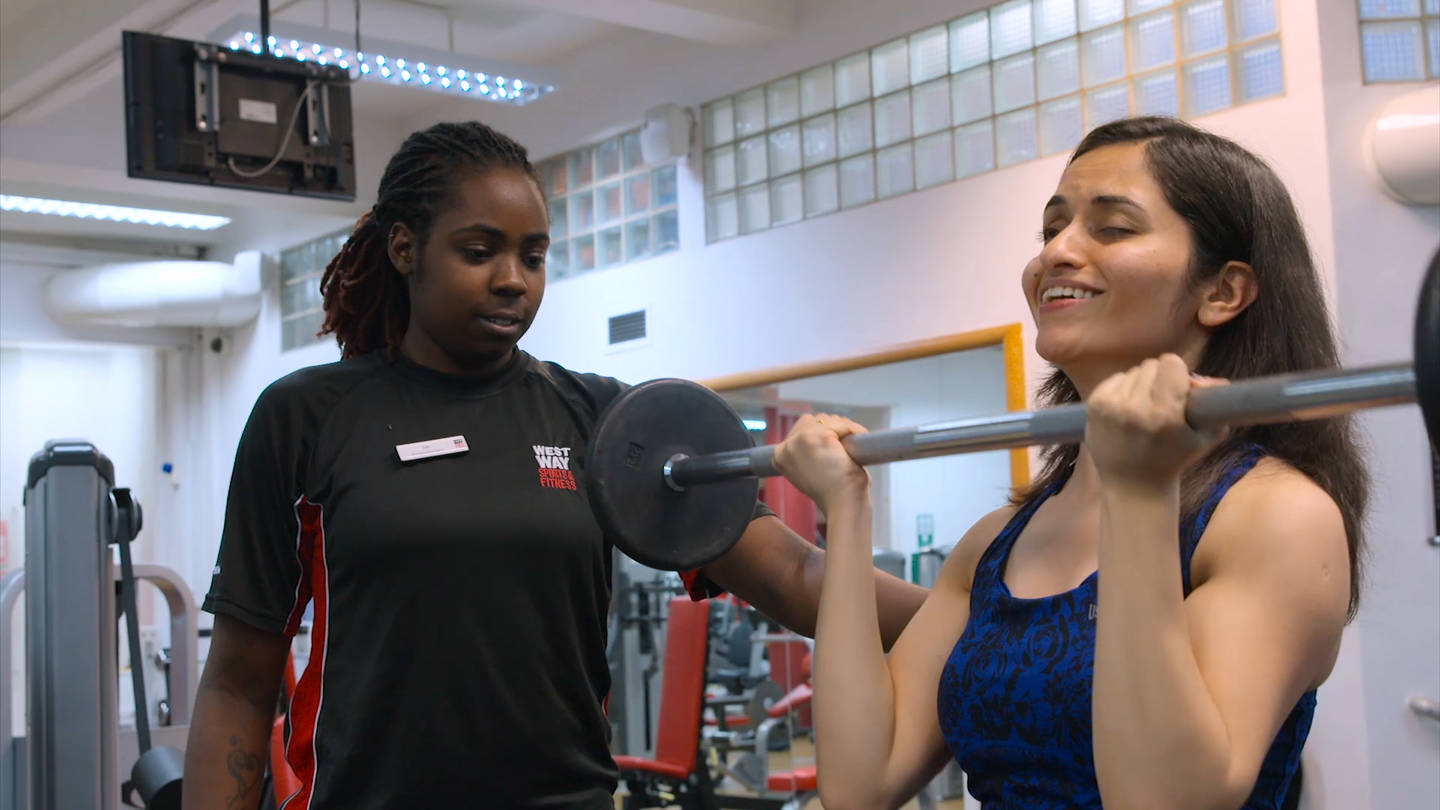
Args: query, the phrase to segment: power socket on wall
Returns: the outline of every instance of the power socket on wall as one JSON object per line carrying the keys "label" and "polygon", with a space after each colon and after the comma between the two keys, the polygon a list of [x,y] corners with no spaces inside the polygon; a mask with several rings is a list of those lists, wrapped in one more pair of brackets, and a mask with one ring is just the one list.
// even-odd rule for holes
{"label": "power socket on wall", "polygon": [[146,661],[152,660],[159,649],[158,629],[151,625],[147,625],[139,628],[139,635],[141,654]]}

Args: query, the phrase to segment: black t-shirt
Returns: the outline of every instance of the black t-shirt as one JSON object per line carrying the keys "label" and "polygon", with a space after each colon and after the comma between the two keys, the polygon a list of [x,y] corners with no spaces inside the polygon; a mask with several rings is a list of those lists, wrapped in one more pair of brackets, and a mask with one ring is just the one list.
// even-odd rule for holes
{"label": "black t-shirt", "polygon": [[[204,608],[270,632],[294,634],[307,604],[313,600],[312,655],[291,704],[288,760],[306,786],[286,808],[508,807],[609,809],[617,779],[602,704],[610,686],[605,650],[611,550],[587,503],[583,464],[588,438],[599,412],[625,387],[614,379],[572,372],[517,351],[515,360],[494,377],[480,381],[445,375],[384,352],[294,372],[267,387],[255,406],[237,449],[218,563]],[[421,442],[443,454],[405,462],[397,447]]]}

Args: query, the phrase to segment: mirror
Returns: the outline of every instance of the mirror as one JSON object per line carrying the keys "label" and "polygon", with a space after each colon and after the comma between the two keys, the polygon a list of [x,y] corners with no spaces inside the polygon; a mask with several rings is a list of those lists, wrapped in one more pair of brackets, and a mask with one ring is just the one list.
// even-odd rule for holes
{"label": "mirror", "polygon": [[[874,431],[1021,410],[1026,404],[1019,324],[1011,325],[951,335],[848,358],[756,371],[701,382],[724,396],[746,422],[756,445],[778,443],[803,412],[842,413]],[[813,798],[814,753],[812,716],[808,702],[810,642],[770,622],[751,607],[725,596],[712,600],[704,741],[719,806],[775,806]],[[1028,451],[1020,449],[927,458],[871,467],[876,564],[898,576],[930,587],[949,548],[979,517],[1005,503],[1010,486],[1029,481]],[[651,709],[662,667],[659,640],[665,623],[658,604],[680,592],[675,575],[651,571],[623,558],[617,563],[617,606],[612,609],[612,690],[610,709],[618,752],[635,753],[653,749]],[[823,545],[826,521],[815,505],[781,478],[762,479],[762,498],[793,531]],[[953,763],[924,789],[922,806],[963,808],[963,772]],[[771,717],[767,709],[786,694],[790,711]],[[639,806],[645,799],[634,795],[624,806]],[[644,786],[630,785],[630,790],[646,796]]]}
{"label": "mirror", "polygon": [[[745,421],[756,445],[778,443],[803,412],[826,412],[844,415],[874,431],[1020,410],[1026,407],[1020,325],[1011,325],[951,335],[854,357],[753,372],[704,382],[723,395]],[[978,518],[1005,503],[1011,486],[1029,482],[1029,454],[1024,448],[912,460],[869,467],[874,514],[873,541],[876,564],[893,574],[925,586],[932,585],[948,550]],[[762,758],[753,754],[725,757],[723,788],[747,791],[761,773],[797,773],[814,763],[809,706],[803,706],[791,714],[777,745]],[[808,641],[784,632],[752,634],[751,645],[764,644],[768,679],[781,691],[805,685]],[[782,478],[762,479],[762,499],[798,534],[823,546],[826,527],[823,513]],[[963,772],[953,762],[922,791],[927,806],[963,807]]]}
{"label": "mirror", "polygon": [[[780,442],[801,413],[832,412],[851,418],[873,431],[998,413],[1024,408],[1025,398],[1019,324],[946,336],[861,356],[750,373],[705,382],[723,395],[744,419],[758,445]],[[980,517],[1004,503],[1010,486],[1028,481],[1028,454],[1022,449],[927,458],[870,467],[875,520],[873,539],[878,563],[902,577],[916,581],[913,556],[925,548],[948,548]],[[806,499],[781,479],[765,479],[761,497],[801,536],[823,543],[824,519]]]}

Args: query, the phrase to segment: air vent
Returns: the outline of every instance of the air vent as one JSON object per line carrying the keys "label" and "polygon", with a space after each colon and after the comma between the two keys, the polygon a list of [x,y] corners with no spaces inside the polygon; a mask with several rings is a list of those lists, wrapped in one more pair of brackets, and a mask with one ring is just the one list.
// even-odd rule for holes
{"label": "air vent", "polygon": [[614,345],[639,340],[645,338],[647,334],[646,310],[640,310],[629,313],[610,317],[608,322],[609,326],[609,345]]}

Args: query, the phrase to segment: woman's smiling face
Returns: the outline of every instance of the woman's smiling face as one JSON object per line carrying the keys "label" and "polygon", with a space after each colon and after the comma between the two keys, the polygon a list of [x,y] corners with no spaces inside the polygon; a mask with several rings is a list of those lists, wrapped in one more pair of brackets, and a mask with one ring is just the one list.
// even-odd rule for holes
{"label": "woman's smiling face", "polygon": [[1054,194],[1043,210],[1040,253],[1025,268],[1022,285],[1037,328],[1036,353],[1065,371],[1084,391],[1106,376],[1168,351],[1189,358],[1202,350],[1207,332],[1194,317],[1198,294],[1188,283],[1193,241],[1186,221],[1171,208],[1146,163],[1146,143],[1134,142],[1097,148],[1080,156],[1067,167]]}

